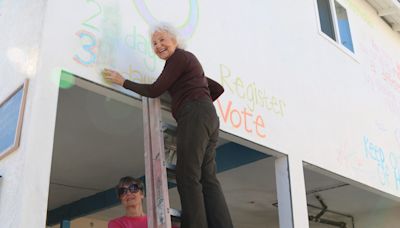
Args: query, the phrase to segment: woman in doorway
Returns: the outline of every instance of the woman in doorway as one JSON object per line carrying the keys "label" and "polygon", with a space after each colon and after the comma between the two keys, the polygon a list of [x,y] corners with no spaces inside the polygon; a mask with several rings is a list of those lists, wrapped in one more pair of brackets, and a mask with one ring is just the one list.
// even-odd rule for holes
{"label": "woman in doorway", "polygon": [[[122,177],[116,187],[117,195],[121,203],[125,210],[125,215],[121,217],[111,220],[108,224],[108,228],[148,228],[148,224],[147,215],[143,211],[144,186],[141,180],[134,178],[130,176],[125,176],[127,177]],[[179,228],[173,225],[172,228]]]}
{"label": "woman in doorway", "polygon": [[177,185],[180,196],[182,211],[181,228],[233,228],[232,222],[220,184],[216,176],[216,164],[215,159],[219,128],[219,120],[212,102],[218,98],[224,91],[223,87],[216,82],[205,77],[202,67],[195,55],[183,49],[179,43],[175,29],[167,24],[161,24],[151,29],[151,39],[154,52],[160,58],[166,61],[162,72],[153,84],[140,84],[127,80],[114,70],[104,69],[103,75],[106,80],[124,87],[146,97],[158,97],[168,90],[172,100],[172,113],[177,122]]}
{"label": "woman in doorway", "polygon": [[136,179],[127,175],[126,177],[121,178],[116,188],[118,197],[120,199],[121,203],[125,210],[125,216],[120,217],[112,220],[108,223],[108,228],[147,228],[147,217],[143,211],[142,203],[144,196],[143,185],[140,179]]}

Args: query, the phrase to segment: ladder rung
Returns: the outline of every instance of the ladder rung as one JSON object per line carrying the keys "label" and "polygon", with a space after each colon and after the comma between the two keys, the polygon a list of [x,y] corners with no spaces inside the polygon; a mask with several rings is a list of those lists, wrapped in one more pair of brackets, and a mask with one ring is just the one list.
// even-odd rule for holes
{"label": "ladder rung", "polygon": [[163,123],[162,130],[164,133],[169,135],[176,136],[177,127],[173,125],[169,124]]}
{"label": "ladder rung", "polygon": [[170,183],[176,184],[176,181],[170,181],[172,178],[172,180],[176,180],[176,165],[171,164],[167,163],[166,167],[167,171],[167,176],[169,180],[169,182],[172,182]]}
{"label": "ladder rung", "polygon": [[172,208],[168,209],[170,210],[171,217],[180,219],[181,217],[181,211],[177,209]]}
{"label": "ladder rung", "polygon": [[176,151],[176,145],[172,144],[164,144],[165,149],[168,150]]}
{"label": "ladder rung", "polygon": [[167,171],[177,172],[176,171],[176,165],[168,163],[166,165]]}

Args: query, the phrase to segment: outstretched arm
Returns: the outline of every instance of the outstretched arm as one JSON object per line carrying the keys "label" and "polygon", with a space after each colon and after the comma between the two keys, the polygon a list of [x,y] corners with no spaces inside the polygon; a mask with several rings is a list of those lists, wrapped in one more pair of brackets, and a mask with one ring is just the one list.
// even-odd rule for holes
{"label": "outstretched arm", "polygon": [[138,83],[128,80],[124,78],[116,71],[108,69],[104,69],[103,73],[103,77],[108,81],[119,85],[123,87],[139,94],[143,96],[154,98],[159,96],[169,89],[172,84],[181,76],[186,66],[186,57],[181,53],[176,53],[170,57],[166,63],[163,70],[160,75],[154,83],[150,84],[144,84]]}

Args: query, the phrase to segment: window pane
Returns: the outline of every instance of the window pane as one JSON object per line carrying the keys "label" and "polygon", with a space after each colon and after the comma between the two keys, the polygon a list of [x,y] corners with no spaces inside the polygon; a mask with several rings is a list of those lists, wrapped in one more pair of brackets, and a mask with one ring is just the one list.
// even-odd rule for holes
{"label": "window pane", "polygon": [[336,40],[334,28],[332,18],[331,10],[329,0],[317,0],[318,6],[319,16],[321,29],[322,31],[323,32],[334,40]]}
{"label": "window pane", "polygon": [[335,0],[335,7],[339,30],[341,42],[343,45],[351,51],[354,52],[352,40],[348,18],[347,13],[344,7],[343,7],[338,3]]}

